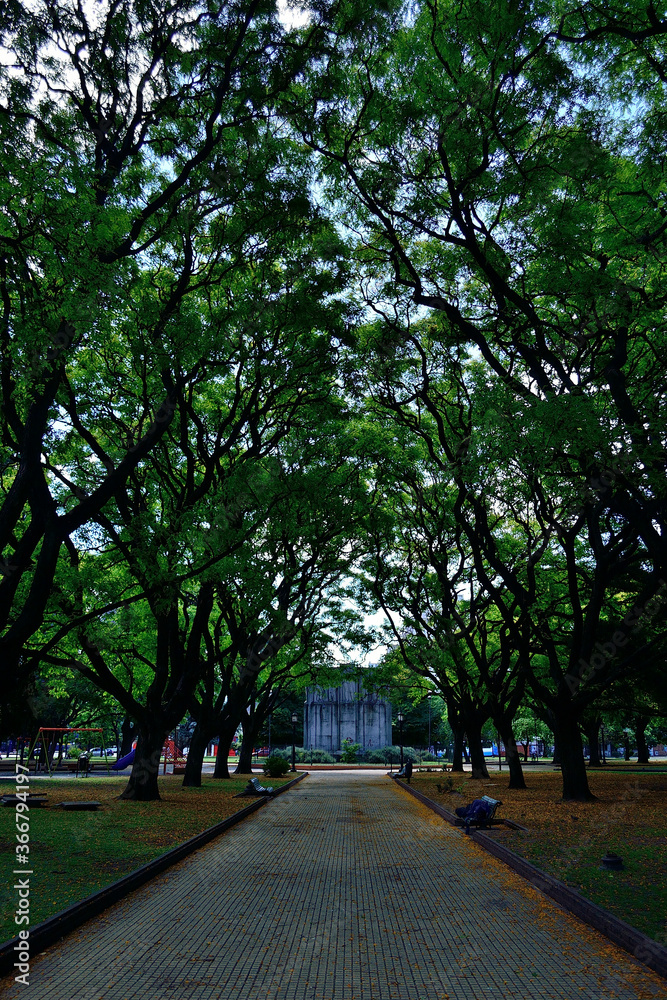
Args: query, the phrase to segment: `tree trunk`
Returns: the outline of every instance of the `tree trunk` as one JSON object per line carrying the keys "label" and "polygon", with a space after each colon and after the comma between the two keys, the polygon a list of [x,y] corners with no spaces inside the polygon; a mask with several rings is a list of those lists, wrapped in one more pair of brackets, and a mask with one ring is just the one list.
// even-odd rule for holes
{"label": "tree trunk", "polygon": [[649,718],[638,716],[635,720],[635,725],[634,729],[637,747],[638,764],[649,764],[649,755],[645,732],[649,722]]}
{"label": "tree trunk", "polygon": [[236,774],[252,774],[252,753],[254,746],[254,732],[248,735],[244,734],[239,753],[239,757],[237,766],[234,772]]}
{"label": "tree trunk", "polygon": [[144,801],[160,800],[158,785],[158,778],[162,748],[169,731],[163,727],[155,727],[145,730],[139,729],[137,746],[131,774],[127,785],[120,798],[125,800]]}
{"label": "tree trunk", "polygon": [[463,754],[464,734],[463,729],[451,726],[454,738],[453,750],[452,769],[453,772],[463,772]]}
{"label": "tree trunk", "polygon": [[589,744],[589,765],[596,767],[601,766],[601,762],[599,750],[599,725],[600,721],[599,718],[583,725],[584,731]]}
{"label": "tree trunk", "polygon": [[482,748],[481,731],[481,726],[474,721],[466,723],[466,730],[469,742],[470,754],[470,760],[472,767],[472,773],[471,777],[474,779],[488,779],[489,777],[485,759]]}
{"label": "tree trunk", "polygon": [[203,762],[210,736],[210,732],[202,728],[201,724],[197,723],[194,731],[191,737],[189,750],[186,763],[184,778],[182,783],[183,787],[201,787]]}
{"label": "tree trunk", "polygon": [[214,768],[213,778],[218,779],[227,779],[231,778],[228,765],[228,749],[226,750],[222,748],[222,742],[219,742],[217,752]]}
{"label": "tree trunk", "polygon": [[224,728],[220,731],[218,749],[213,777],[217,779],[227,779],[231,778],[228,766],[228,757],[231,744],[237,724],[236,719],[233,725]]}
{"label": "tree trunk", "polygon": [[123,720],[120,732],[119,758],[127,755],[130,751],[136,735],[136,729],[134,721],[127,715]]}
{"label": "tree trunk", "polygon": [[[499,720],[497,724],[500,735],[504,744],[509,771],[509,781],[508,788],[513,789],[525,789],[526,787],[520,756],[512,728],[511,723],[506,723],[505,720]],[[500,754],[500,745],[498,748]]]}
{"label": "tree trunk", "polygon": [[555,734],[557,738],[560,755],[563,784],[563,792],[562,797],[564,801],[594,801],[596,797],[590,791],[585,763],[579,722],[570,705],[565,708],[562,714],[554,717]]}
{"label": "tree trunk", "polygon": [[554,767],[559,767],[561,764],[561,756],[559,742],[558,737],[554,729],[554,741],[553,764]]}

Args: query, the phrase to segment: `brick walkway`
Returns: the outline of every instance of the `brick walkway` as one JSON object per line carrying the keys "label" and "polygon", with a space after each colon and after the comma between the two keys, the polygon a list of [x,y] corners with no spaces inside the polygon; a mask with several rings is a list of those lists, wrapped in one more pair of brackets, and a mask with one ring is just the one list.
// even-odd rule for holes
{"label": "brick walkway", "polygon": [[574,1000],[632,1000],[667,997],[667,984],[564,912],[388,780],[380,775],[317,773],[33,961],[29,988],[3,979],[0,997],[42,1000],[342,1000],[484,1000],[551,998]]}

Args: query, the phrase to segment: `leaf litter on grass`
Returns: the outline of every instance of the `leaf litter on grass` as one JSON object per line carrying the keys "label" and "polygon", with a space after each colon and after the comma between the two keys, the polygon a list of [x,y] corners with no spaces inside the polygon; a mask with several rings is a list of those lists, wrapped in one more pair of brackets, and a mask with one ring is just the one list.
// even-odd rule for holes
{"label": "leaf litter on grass", "polygon": [[[233,797],[247,785],[247,775],[225,780],[204,779],[201,788],[182,788],[182,778],[169,775],[160,777],[161,801],[147,803],[119,800],[128,778],[42,779],[31,781],[32,790],[45,790],[49,796],[49,807],[30,810],[30,861],[36,890],[31,894],[31,922],[33,926],[113,882],[156,857],[244,808],[252,800]],[[0,875],[5,885],[11,885],[15,866],[14,809],[0,809]],[[101,809],[94,812],[66,811],[53,808],[59,801],[91,801],[100,801]],[[10,940],[16,933],[11,906],[3,907],[0,916],[0,941]],[[275,786],[291,779],[274,779]]]}
{"label": "leaf litter on grass", "polygon": [[[590,772],[589,781],[596,802],[564,802],[561,797],[562,779],[559,772],[526,772],[527,790],[507,789],[507,774],[491,771],[489,780],[474,781],[463,777],[467,802],[487,793],[503,801],[497,817],[510,819],[528,828],[527,832],[494,826],[494,838],[544,871],[574,887],[585,896],[661,943],[667,942],[667,839],[665,835],[665,815],[667,804],[667,785],[664,774],[617,772],[610,768],[609,772]],[[435,780],[420,773],[412,778],[412,784],[438,804],[453,811],[452,797],[438,792]],[[601,870],[601,858],[610,850],[623,857],[625,871],[611,872]]]}

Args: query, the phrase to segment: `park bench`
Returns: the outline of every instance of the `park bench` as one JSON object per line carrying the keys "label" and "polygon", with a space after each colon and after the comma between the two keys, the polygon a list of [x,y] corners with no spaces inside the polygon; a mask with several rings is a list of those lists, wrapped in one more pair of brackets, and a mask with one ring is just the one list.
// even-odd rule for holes
{"label": "park bench", "polygon": [[3,806],[8,806],[15,805],[19,802],[25,801],[29,807],[48,805],[48,795],[44,793],[28,793],[24,800],[23,796],[19,797],[17,794],[8,794],[1,795],[0,804]]}
{"label": "park bench", "polygon": [[65,810],[78,811],[93,811],[98,809],[102,804],[98,801],[64,801],[57,804],[55,808],[61,808]]}
{"label": "park bench", "polygon": [[465,831],[469,836],[471,824],[488,829],[494,822],[498,824],[505,822],[501,820],[495,820],[495,813],[502,802],[485,795],[473,801],[469,806],[459,807],[455,810],[457,817],[457,825],[465,827]]}
{"label": "park bench", "polygon": [[235,797],[254,796],[261,796],[272,795],[274,790],[273,787],[264,788],[260,783],[259,778],[255,777],[249,780],[247,786],[242,792],[238,793]]}
{"label": "park bench", "polygon": [[410,784],[413,770],[413,765],[411,761],[406,761],[402,767],[394,774],[390,773],[393,779],[401,778],[405,778],[408,784]]}

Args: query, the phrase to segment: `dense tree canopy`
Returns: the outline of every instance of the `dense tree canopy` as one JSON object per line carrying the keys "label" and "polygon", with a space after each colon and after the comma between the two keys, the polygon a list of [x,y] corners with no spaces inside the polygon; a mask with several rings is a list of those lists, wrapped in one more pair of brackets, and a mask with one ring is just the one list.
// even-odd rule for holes
{"label": "dense tree canopy", "polygon": [[[588,796],[580,733],[590,742],[605,711],[639,734],[666,711],[664,685],[657,681],[667,584],[665,323],[667,13],[660,5],[526,2],[311,3],[303,27],[290,27],[272,2],[76,4],[70,0],[10,1],[0,22],[0,338],[0,541],[0,668],[8,705],[52,679],[60,694],[87,679],[136,721],[140,744],[129,794],[155,798],[160,743],[188,709],[201,724],[198,745],[243,723],[256,732],[294,666],[326,661],[333,635],[359,638],[351,594],[355,578],[358,608],[387,615],[388,660],[440,691],[458,748],[466,732],[479,771],[481,727],[491,718],[511,751],[514,719],[538,718],[557,736],[567,798]],[[517,753],[512,754],[512,781],[523,781]]]}

